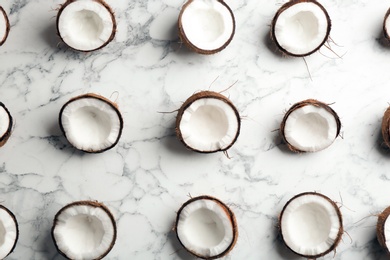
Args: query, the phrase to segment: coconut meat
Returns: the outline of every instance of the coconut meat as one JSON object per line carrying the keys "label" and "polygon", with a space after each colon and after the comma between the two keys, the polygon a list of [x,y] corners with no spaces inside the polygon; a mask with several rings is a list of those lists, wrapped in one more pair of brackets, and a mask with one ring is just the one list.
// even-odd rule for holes
{"label": "coconut meat", "polygon": [[187,107],[183,113],[180,124],[180,129],[184,142],[190,147],[200,151],[210,151],[223,150],[231,145],[234,140],[238,130],[239,124],[237,116],[233,108],[228,104],[220,99],[212,98],[200,98],[192,103],[189,107]]}
{"label": "coconut meat", "polygon": [[181,17],[181,22],[183,30],[189,42],[199,49],[206,50],[214,50],[223,46],[231,37],[234,30],[234,24],[232,15],[228,8],[219,1],[215,0],[193,0],[184,10]]}
{"label": "coconut meat", "polygon": [[386,15],[385,21],[385,25],[384,29],[385,29],[387,35],[390,36],[390,30],[389,32],[390,28],[390,15],[388,15],[387,17]]}
{"label": "coconut meat", "polygon": [[9,128],[10,121],[10,117],[8,113],[4,107],[2,106],[0,106],[0,138],[4,136],[4,134],[6,134]]}
{"label": "coconut meat", "polygon": [[233,243],[233,228],[231,220],[225,209],[218,203],[212,200],[200,199],[190,203],[183,208],[178,219],[177,228],[177,233],[180,240],[184,247],[199,256],[206,257],[216,256],[224,252]]}
{"label": "coconut meat", "polygon": [[297,55],[303,55],[311,52],[318,48],[323,42],[327,35],[329,24],[326,14],[316,3],[304,2],[295,4],[281,12],[275,23],[275,37],[281,47],[290,53]]}
{"label": "coconut meat", "polygon": [[14,247],[18,234],[17,224],[15,221],[13,216],[11,216],[9,212],[1,208],[0,211],[0,259],[2,259],[6,257]]}
{"label": "coconut meat", "polygon": [[322,196],[309,194],[307,195],[300,196],[290,202],[283,212],[281,223],[281,227],[283,238],[286,244],[290,249],[299,254],[309,256],[313,256],[318,255],[327,251],[335,244],[340,228],[339,215],[332,203]]}
{"label": "coconut meat", "polygon": [[64,42],[68,45],[75,49],[83,51],[88,51],[97,49],[106,43],[112,35],[114,24],[110,11],[103,5],[97,1],[85,0],[78,0],[65,7],[60,16],[58,22],[58,30]]}
{"label": "coconut meat", "polygon": [[86,205],[76,205],[67,208],[58,215],[55,228],[53,234],[55,240],[58,248],[68,257],[71,259],[95,259],[106,253],[110,247],[114,237],[115,232],[113,224],[111,219],[107,212],[100,208]]}
{"label": "coconut meat", "polygon": [[62,126],[66,134],[68,141],[78,149],[86,151],[99,151],[109,147],[116,142],[121,130],[121,122],[117,111],[108,103],[102,100],[95,98],[86,97],[77,99],[67,104],[62,113],[61,118]]}
{"label": "coconut meat", "polygon": [[288,143],[299,150],[313,152],[324,149],[333,143],[334,140],[337,136],[337,122],[335,116],[324,108],[312,105],[305,105],[305,106],[298,108],[289,114],[285,122],[284,135]]}
{"label": "coconut meat", "polygon": [[0,8],[0,44],[1,44],[6,36],[7,32],[7,18],[3,12],[1,10],[1,5]]}

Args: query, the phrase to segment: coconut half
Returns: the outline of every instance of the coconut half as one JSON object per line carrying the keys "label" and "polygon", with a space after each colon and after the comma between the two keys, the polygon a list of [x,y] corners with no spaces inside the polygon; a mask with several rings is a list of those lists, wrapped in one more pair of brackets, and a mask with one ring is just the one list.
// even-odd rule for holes
{"label": "coconut half", "polygon": [[113,216],[106,206],[100,203],[92,201],[78,201],[70,204],[61,209],[55,216],[52,231],[52,236],[59,253],[69,259],[101,259],[108,254],[115,244],[117,232],[115,220]]}
{"label": "coconut half", "polygon": [[342,216],[337,204],[322,194],[311,192],[306,192],[295,196],[287,202],[283,209],[279,219],[280,231],[282,238],[287,247],[295,253],[309,259],[314,259],[325,255],[335,249],[341,239],[343,232]]}
{"label": "coconut half", "polygon": [[382,121],[382,135],[385,143],[389,148],[390,146],[390,106],[385,112]]}
{"label": "coconut half", "polygon": [[377,227],[377,237],[380,244],[383,248],[385,248],[387,253],[390,254],[390,221],[388,221],[390,213],[390,207],[388,207],[378,216]]}
{"label": "coconut half", "polygon": [[0,46],[4,44],[8,36],[10,30],[10,26],[8,17],[4,9],[0,6]]}
{"label": "coconut half", "polygon": [[0,104],[0,147],[1,147],[6,143],[9,138],[11,134],[13,122],[13,119],[10,113],[6,107],[1,101]]}
{"label": "coconut half", "polygon": [[283,139],[291,151],[298,152],[314,152],[322,150],[331,145],[340,133],[341,123],[337,114],[331,107],[324,103],[313,99],[307,99],[309,100],[302,101],[295,104],[287,111],[282,121],[280,130]]}
{"label": "coconut half", "polygon": [[59,115],[59,121],[60,127],[69,142],[76,148],[83,151],[93,153],[100,153],[112,148],[118,143],[123,129],[123,120],[116,104],[102,96],[90,93],[75,97],[68,101],[62,108]]}
{"label": "coconut half", "polygon": [[273,19],[271,27],[271,37],[281,51],[288,55],[299,57],[307,56],[315,52],[325,43],[329,36],[331,28],[331,20],[325,8],[321,4],[314,0],[293,0],[284,4],[277,12]]}
{"label": "coconut half", "polygon": [[207,259],[214,259],[222,257],[228,254],[233,248],[237,240],[238,234],[236,219],[233,213],[224,203],[217,199],[209,196],[200,196],[198,197],[192,198],[182,205],[177,214],[177,216],[175,228],[178,240],[187,251],[200,258]]}
{"label": "coconut half", "polygon": [[390,7],[386,13],[384,20],[383,26],[383,30],[385,38],[390,41],[390,18],[389,20],[390,14]]}
{"label": "coconut half", "polygon": [[74,49],[80,51],[94,51],[102,48],[112,41],[116,32],[116,22],[114,14],[110,7],[102,0],[68,0],[60,7],[57,17],[57,30],[60,37],[65,44]]}
{"label": "coconut half", "polygon": [[13,213],[5,207],[1,205],[0,206],[0,259],[3,259],[11,253],[14,249],[17,243],[19,235],[18,223]]}
{"label": "coconut half", "polygon": [[235,31],[235,21],[233,13],[229,6],[223,0],[190,0],[184,4],[179,15],[178,26],[180,39],[192,50],[201,54],[214,54],[226,48],[233,38]]}
{"label": "coconut half", "polygon": [[191,150],[203,153],[211,153],[221,151],[225,151],[233,145],[238,137],[240,130],[240,117],[238,111],[230,100],[224,96],[216,92],[208,91],[203,91],[193,95],[185,101],[179,110],[176,120],[176,133],[178,138],[185,146]]}

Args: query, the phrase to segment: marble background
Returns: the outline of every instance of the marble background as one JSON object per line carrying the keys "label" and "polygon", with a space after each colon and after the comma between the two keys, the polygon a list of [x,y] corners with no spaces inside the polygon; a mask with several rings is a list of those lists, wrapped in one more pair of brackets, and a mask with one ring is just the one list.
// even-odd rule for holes
{"label": "marble background", "polygon": [[[0,149],[0,202],[15,213],[20,225],[20,238],[14,253],[7,259],[63,259],[55,250],[50,231],[55,213],[66,204],[76,200],[99,200],[108,206],[114,214],[118,225],[118,240],[106,259],[194,259],[181,248],[172,231],[176,212],[189,196],[208,194],[225,201],[237,215],[240,236],[236,246],[226,259],[298,259],[282,245],[276,229],[278,215],[286,202],[294,195],[306,191],[321,192],[339,203],[344,217],[345,233],[334,257],[332,253],[324,259],[361,259],[370,260],[385,259],[384,251],[378,245],[375,232],[376,215],[390,204],[390,151],[383,146],[380,132],[381,118],[390,101],[390,48],[382,38],[382,23],[390,1],[376,0],[336,0],[322,1],[332,18],[331,45],[334,54],[325,48],[307,58],[308,70],[302,58],[286,58],[275,52],[275,47],[269,39],[269,24],[282,1],[227,0],[236,17],[237,31],[232,43],[221,53],[211,56],[203,56],[191,52],[179,44],[175,23],[184,0],[146,0],[123,1],[107,0],[117,14],[118,30],[115,40],[102,50],[92,53],[76,53],[60,43],[55,30],[56,10],[62,1],[33,0],[0,1],[9,16],[12,28],[6,43],[0,47],[0,99],[10,110],[15,120],[14,130],[7,144]],[[208,89],[222,91],[237,81],[226,93],[238,108],[243,118],[241,135],[229,152],[231,159],[226,158],[223,153],[205,155],[187,151],[174,135],[175,113],[160,113],[177,110],[184,100],[196,91]],[[58,114],[62,105],[70,98],[88,92],[98,93],[117,102],[125,120],[124,132],[118,146],[102,154],[84,154],[72,148],[61,133],[58,124]],[[284,113],[292,104],[307,98],[315,98],[331,104],[342,120],[342,135],[326,150],[311,154],[293,154],[286,149],[277,131]]]}

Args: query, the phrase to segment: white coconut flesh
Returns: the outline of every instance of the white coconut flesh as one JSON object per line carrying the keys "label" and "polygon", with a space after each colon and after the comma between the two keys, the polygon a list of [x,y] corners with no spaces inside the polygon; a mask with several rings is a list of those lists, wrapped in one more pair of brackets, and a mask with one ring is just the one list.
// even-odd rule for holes
{"label": "white coconut flesh", "polygon": [[390,248],[390,224],[389,217],[387,217],[384,223],[384,227],[383,231],[384,235],[386,248],[389,250]]}
{"label": "white coconut flesh", "polygon": [[274,33],[276,40],[281,47],[288,52],[294,55],[304,55],[310,53],[319,48],[324,41],[328,36],[328,32],[329,24],[327,14],[317,4],[309,2],[304,2],[295,4],[280,13],[275,23]]}
{"label": "white coconut flesh", "polygon": [[340,225],[340,218],[337,211],[332,203],[324,197],[313,194],[306,194],[308,195],[299,196],[290,202],[285,208],[282,214],[281,223],[280,222],[284,243],[293,251],[301,255],[310,256],[320,255],[326,252],[337,243],[339,232],[342,227]]}
{"label": "white coconut flesh", "polygon": [[2,259],[6,257],[11,251],[13,249],[17,239],[18,235],[18,231],[17,224],[15,221],[14,216],[13,216],[6,210],[2,208],[0,208],[0,259]]}
{"label": "white coconut flesh", "polygon": [[187,145],[195,150],[207,152],[213,151],[224,150],[232,144],[236,138],[239,127],[239,119],[236,114],[234,109],[228,104],[220,99],[212,98],[200,98],[194,102],[184,110],[179,126],[179,127],[183,140]]}
{"label": "white coconut flesh", "polygon": [[0,45],[4,42],[7,35],[8,25],[8,20],[5,14],[2,10],[1,5],[0,8]]}
{"label": "white coconut flesh", "polygon": [[216,0],[192,0],[183,11],[180,21],[185,35],[189,42],[196,47],[200,49],[210,51],[218,49],[225,45],[230,39],[234,31],[234,18],[228,8],[220,2]]}
{"label": "white coconut flesh", "polygon": [[187,205],[181,210],[176,227],[177,236],[185,248],[189,251],[203,258],[220,255],[230,247],[234,240],[234,236],[233,225],[230,217],[220,203],[206,199],[200,199],[192,202]]}
{"label": "white coconut flesh", "polygon": [[61,124],[67,138],[70,143],[79,150],[96,152],[104,150],[116,144],[121,133],[122,123],[117,110],[109,103],[100,99],[88,97],[78,98],[64,106],[61,116]]}
{"label": "white coconut flesh", "polygon": [[306,105],[296,109],[290,113],[285,122],[284,135],[287,142],[295,148],[301,151],[312,152],[318,151],[324,149],[332,144],[338,134],[338,124],[334,114],[322,107],[311,105]]}
{"label": "white coconut flesh", "polygon": [[58,30],[61,37],[67,45],[77,50],[84,51],[91,51],[99,48],[109,41],[114,29],[114,22],[111,14],[107,7],[97,1],[89,0],[79,0],[74,2],[73,2],[66,6],[61,13],[58,19]]}
{"label": "white coconut flesh", "polygon": [[11,121],[9,113],[6,110],[3,106],[0,106],[0,139],[8,132],[10,125]]}
{"label": "white coconut flesh", "polygon": [[115,228],[109,214],[101,208],[88,205],[74,205],[63,210],[56,218],[56,223],[53,230],[53,235],[58,249],[70,259],[95,259],[104,255],[109,251],[116,236],[115,233]]}

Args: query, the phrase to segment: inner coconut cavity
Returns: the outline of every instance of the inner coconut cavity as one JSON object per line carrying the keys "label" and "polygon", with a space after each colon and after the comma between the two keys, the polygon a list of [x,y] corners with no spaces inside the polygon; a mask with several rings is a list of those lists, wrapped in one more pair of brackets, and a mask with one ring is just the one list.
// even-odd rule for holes
{"label": "inner coconut cavity", "polygon": [[116,144],[121,134],[122,128],[122,121],[118,110],[110,103],[101,99],[87,96],[88,97],[77,98],[66,104],[61,113],[61,125],[69,142],[78,149],[91,152],[98,152],[109,148]]}
{"label": "inner coconut cavity", "polygon": [[322,107],[308,104],[307,105],[297,108],[287,115],[289,116],[285,119],[284,132],[284,136],[287,142],[299,151],[314,152],[324,149],[332,144],[338,134],[338,128],[339,126],[334,114]]}
{"label": "inner coconut cavity", "polygon": [[64,8],[58,19],[58,30],[61,37],[67,45],[75,49],[83,51],[89,51],[97,49],[109,42],[114,32],[114,23],[112,15],[107,7],[97,1],[85,0],[80,0],[71,3]]}
{"label": "inner coconut cavity", "polygon": [[192,103],[189,107],[184,110],[180,124],[180,129],[183,140],[188,146],[197,150],[206,152],[208,151],[225,150],[236,138],[239,127],[239,123],[234,109],[228,104],[220,99],[212,98],[200,98]]}
{"label": "inner coconut cavity", "polygon": [[72,259],[96,259],[107,253],[112,246],[112,244],[115,239],[115,228],[112,219],[105,210],[101,209],[102,208],[86,205],[77,205],[66,208],[57,217],[53,231],[53,235],[57,245],[58,249],[68,257]]}
{"label": "inner coconut cavity", "polygon": [[7,210],[1,207],[0,210],[0,259],[4,258],[11,252],[15,245],[16,241],[18,237],[18,229],[15,217]]}
{"label": "inner coconut cavity", "polygon": [[234,233],[232,220],[221,204],[215,201],[206,199],[199,199],[201,200],[196,200],[185,206],[180,212],[176,228],[178,237],[181,242],[186,249],[203,258],[220,255],[230,247],[234,240]]}
{"label": "inner coconut cavity", "polygon": [[330,200],[316,194],[308,194],[299,196],[289,202],[283,211],[281,221],[281,228],[283,239],[288,247],[295,252],[301,255],[308,256],[317,256],[325,253],[334,247],[338,241],[341,228],[340,222],[341,224],[340,216],[338,209]]}
{"label": "inner coconut cavity", "polygon": [[274,27],[274,35],[275,39],[282,49],[293,55],[307,55],[318,49],[328,37],[330,25],[329,23],[329,19],[326,13],[318,4],[311,2],[304,2],[300,3],[297,3],[283,10],[276,19]]}
{"label": "inner coconut cavity", "polygon": [[216,0],[192,0],[183,10],[180,22],[184,33],[189,42],[197,48],[208,51],[216,50],[224,46],[231,38],[234,33],[234,19],[231,12],[227,6]]}

